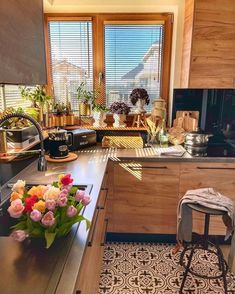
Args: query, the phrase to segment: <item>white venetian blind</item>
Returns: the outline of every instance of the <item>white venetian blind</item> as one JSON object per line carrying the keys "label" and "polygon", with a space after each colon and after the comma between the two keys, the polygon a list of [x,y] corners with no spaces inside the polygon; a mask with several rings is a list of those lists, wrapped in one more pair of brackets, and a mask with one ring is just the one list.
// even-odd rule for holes
{"label": "white venetian blind", "polygon": [[49,21],[49,36],[51,55],[51,67],[53,86],[54,93],[56,101],[67,102],[68,99],[71,103],[73,111],[78,109],[77,91],[76,91],[81,82],[85,82],[87,89],[92,91],[93,87],[93,61],[92,28],[92,21]]}
{"label": "white venetian blind", "polygon": [[111,24],[107,23],[105,26],[105,76],[106,102],[108,106],[113,102],[118,100],[131,104],[128,97],[133,89],[139,87],[147,89],[150,99],[150,104],[144,108],[151,110],[151,102],[160,96],[161,87],[162,69],[163,44],[164,34],[164,24]]}
{"label": "white venetian blind", "polygon": [[[15,85],[5,85],[4,87],[5,95],[5,99],[6,107],[12,107],[16,109],[20,107],[24,109],[25,108],[30,106],[30,101],[28,100],[23,99],[20,93],[20,91],[19,86]],[[4,98],[1,90],[0,99],[0,108],[3,109],[4,107],[3,100]]]}

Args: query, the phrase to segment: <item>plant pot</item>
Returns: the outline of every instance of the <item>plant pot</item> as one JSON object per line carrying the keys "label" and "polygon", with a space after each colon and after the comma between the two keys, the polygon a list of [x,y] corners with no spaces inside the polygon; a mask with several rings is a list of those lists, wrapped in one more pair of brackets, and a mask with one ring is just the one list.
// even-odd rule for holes
{"label": "plant pot", "polygon": [[55,115],[55,126],[58,127],[65,126],[66,121],[65,120],[65,115]]}
{"label": "plant pot", "polygon": [[67,125],[74,125],[74,114],[70,114],[65,116],[66,124]]}
{"label": "plant pot", "polygon": [[140,114],[140,113],[144,113],[147,111],[144,109],[145,101],[144,99],[138,99],[136,103],[137,109],[136,108],[135,113]]}
{"label": "plant pot", "polygon": [[126,127],[126,124],[124,122],[126,119],[126,115],[124,114],[117,114],[115,113],[114,112],[113,117],[115,121],[113,125],[113,127]]}
{"label": "plant pot", "polygon": [[106,112],[94,111],[93,113],[93,117],[95,121],[93,124],[94,127],[106,127],[107,125],[104,121],[106,118]]}
{"label": "plant pot", "polygon": [[79,112],[80,116],[90,116],[91,114],[91,105],[86,103],[80,103],[79,106]]}

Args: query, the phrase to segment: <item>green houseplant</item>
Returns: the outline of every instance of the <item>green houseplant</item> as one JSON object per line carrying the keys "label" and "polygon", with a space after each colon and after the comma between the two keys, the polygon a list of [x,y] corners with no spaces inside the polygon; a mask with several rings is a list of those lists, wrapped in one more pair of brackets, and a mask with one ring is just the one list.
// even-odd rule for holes
{"label": "green houseplant", "polygon": [[82,82],[77,89],[77,96],[79,103],[79,112],[81,116],[90,116],[91,114],[91,105],[94,101],[95,97],[95,93],[94,91],[90,91],[86,89],[86,84],[83,82]]}
{"label": "green houseplant", "polygon": [[108,109],[105,105],[99,104],[95,104],[94,102],[93,107],[93,117],[95,121],[93,124],[94,127],[105,127],[108,125],[103,121],[105,121],[107,112],[109,111],[109,107]]}
{"label": "green houseplant", "polygon": [[52,97],[46,94],[46,90],[44,86],[37,85],[35,88],[25,87],[20,87],[21,95],[24,99],[29,100],[30,100],[32,104],[31,108],[35,110],[37,109],[39,112],[39,117],[38,119],[42,124],[43,120],[44,107],[48,107],[52,99]]}

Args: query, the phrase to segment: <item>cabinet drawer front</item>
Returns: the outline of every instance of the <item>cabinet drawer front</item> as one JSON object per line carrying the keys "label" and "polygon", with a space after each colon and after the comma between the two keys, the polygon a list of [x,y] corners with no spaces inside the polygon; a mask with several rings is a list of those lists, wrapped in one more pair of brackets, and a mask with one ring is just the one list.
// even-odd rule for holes
{"label": "cabinet drawer front", "polygon": [[235,200],[235,164],[225,163],[215,163],[211,164],[196,164],[182,165],[180,176],[180,186],[179,193],[181,198],[186,192],[188,190],[206,187],[211,187],[215,189],[222,194],[234,200]]}
{"label": "cabinet drawer front", "polygon": [[[222,194],[234,200],[235,202],[235,164],[229,163],[204,163],[194,164],[181,164],[180,179],[179,197],[181,197],[189,190],[201,188],[209,187],[213,188]],[[225,235],[225,227],[220,216],[212,216],[210,223],[210,234],[214,234]],[[204,215],[200,213],[193,212],[193,230],[203,234],[204,224]]]}

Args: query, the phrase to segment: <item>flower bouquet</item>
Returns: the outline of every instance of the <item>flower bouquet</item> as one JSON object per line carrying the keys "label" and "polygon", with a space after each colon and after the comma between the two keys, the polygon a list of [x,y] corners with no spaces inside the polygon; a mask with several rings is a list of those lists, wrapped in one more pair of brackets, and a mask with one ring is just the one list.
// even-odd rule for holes
{"label": "flower bouquet", "polygon": [[90,196],[85,194],[85,191],[79,189],[75,186],[73,186],[73,180],[70,174],[60,175],[58,181],[46,186],[44,185],[34,186],[27,191],[25,181],[19,180],[13,185],[12,192],[10,199],[10,205],[8,209],[10,216],[19,220],[17,224],[11,227],[13,231],[10,236],[15,240],[22,242],[28,237],[41,237],[46,239],[46,248],[49,248],[55,239],[55,238],[67,235],[71,229],[72,225],[78,222],[85,220],[87,225],[88,230],[90,223],[81,213],[82,208],[90,203],[91,199]]}

